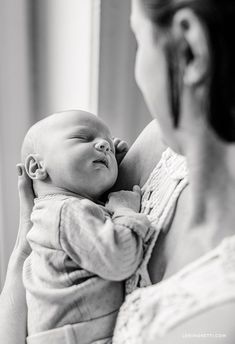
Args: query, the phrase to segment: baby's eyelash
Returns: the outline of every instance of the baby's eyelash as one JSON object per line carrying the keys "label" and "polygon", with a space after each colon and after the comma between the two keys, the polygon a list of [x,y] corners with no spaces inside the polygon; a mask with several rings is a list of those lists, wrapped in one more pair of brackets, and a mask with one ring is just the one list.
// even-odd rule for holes
{"label": "baby's eyelash", "polygon": [[88,138],[84,136],[75,136],[73,137],[70,138],[74,140],[79,140],[88,141]]}

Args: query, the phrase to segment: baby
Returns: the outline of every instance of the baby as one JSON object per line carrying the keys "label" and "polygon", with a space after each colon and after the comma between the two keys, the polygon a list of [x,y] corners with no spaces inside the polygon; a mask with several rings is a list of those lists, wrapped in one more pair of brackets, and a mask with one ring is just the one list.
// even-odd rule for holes
{"label": "baby", "polygon": [[[26,297],[28,309],[28,343],[77,343],[81,344],[96,343],[111,343],[117,313],[124,299],[124,281],[134,273],[140,264],[143,253],[143,240],[148,234],[151,225],[145,215],[139,214],[140,202],[140,192],[138,186],[131,191],[122,191],[110,194],[106,207],[102,206],[99,198],[114,185],[118,174],[118,166],[115,154],[115,148],[110,132],[104,123],[96,116],[83,111],[67,111],[50,116],[35,124],[26,135],[22,148],[22,157],[27,173],[32,180],[36,198],[31,218],[33,225],[27,237],[32,249],[30,256],[26,260],[23,271],[23,279],[26,290]],[[123,142],[115,141],[121,152],[126,149]]]}

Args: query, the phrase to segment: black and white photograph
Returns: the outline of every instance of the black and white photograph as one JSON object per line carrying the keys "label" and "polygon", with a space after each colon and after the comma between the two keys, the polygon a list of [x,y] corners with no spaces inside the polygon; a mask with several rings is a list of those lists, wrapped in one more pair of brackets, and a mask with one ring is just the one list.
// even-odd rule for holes
{"label": "black and white photograph", "polygon": [[235,344],[235,38],[235,0],[0,0],[0,266],[0,344]]}

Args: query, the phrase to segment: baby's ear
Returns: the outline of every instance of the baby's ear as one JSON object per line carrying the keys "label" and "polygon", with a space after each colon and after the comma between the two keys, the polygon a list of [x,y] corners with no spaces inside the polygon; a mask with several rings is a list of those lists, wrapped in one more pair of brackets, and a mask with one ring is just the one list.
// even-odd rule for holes
{"label": "baby's ear", "polygon": [[44,180],[46,179],[48,175],[46,170],[44,166],[43,167],[43,162],[38,154],[29,154],[25,160],[25,168],[28,175],[31,179],[36,180]]}

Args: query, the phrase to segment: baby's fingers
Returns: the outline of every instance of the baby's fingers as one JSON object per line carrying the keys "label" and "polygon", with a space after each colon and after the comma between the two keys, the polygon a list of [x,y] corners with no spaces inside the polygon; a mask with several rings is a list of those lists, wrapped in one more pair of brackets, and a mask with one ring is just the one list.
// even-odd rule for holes
{"label": "baby's fingers", "polygon": [[141,195],[141,189],[139,185],[134,185],[133,188],[133,192],[135,192]]}
{"label": "baby's fingers", "polygon": [[118,151],[123,151],[121,152],[126,151],[127,153],[128,149],[128,146],[126,142],[124,141],[120,141],[116,146],[116,147]]}
{"label": "baby's fingers", "polygon": [[119,138],[113,138],[113,143],[117,151],[128,151],[128,145],[126,141],[122,140]]}
{"label": "baby's fingers", "polygon": [[116,137],[114,138],[113,139],[113,143],[115,147],[121,142],[121,139]]}

